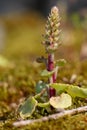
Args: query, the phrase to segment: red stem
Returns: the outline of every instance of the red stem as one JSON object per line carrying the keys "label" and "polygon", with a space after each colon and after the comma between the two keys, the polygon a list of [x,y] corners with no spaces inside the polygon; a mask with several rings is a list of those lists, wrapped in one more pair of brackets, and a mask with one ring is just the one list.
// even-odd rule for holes
{"label": "red stem", "polygon": [[[48,63],[47,70],[49,71],[53,71],[54,67],[54,54],[49,54],[48,57]],[[49,97],[55,96],[56,94],[56,90],[53,88],[49,87]],[[55,71],[54,73],[49,79],[49,83],[53,83],[56,82],[56,76]]]}

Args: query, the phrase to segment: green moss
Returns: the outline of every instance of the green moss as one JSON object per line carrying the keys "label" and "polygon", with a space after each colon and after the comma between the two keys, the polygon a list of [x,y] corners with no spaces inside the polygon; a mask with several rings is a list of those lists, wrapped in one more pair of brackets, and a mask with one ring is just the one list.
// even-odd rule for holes
{"label": "green moss", "polygon": [[4,124],[3,127],[4,130],[6,129],[7,130],[11,130],[9,129],[14,130],[61,130],[59,129],[64,130],[86,130],[87,126],[87,114],[85,113],[86,114],[81,114],[70,116],[69,116],[62,118],[54,120],[50,120],[45,122],[30,124],[32,125],[22,126],[18,128],[14,127],[12,127],[11,123],[12,125],[12,121],[9,122]]}
{"label": "green moss", "polygon": [[[13,130],[19,130],[19,128],[17,128],[12,127],[12,122],[17,118],[15,112],[15,108],[16,110],[17,106],[13,108],[11,105],[12,103],[16,103],[16,105],[18,105],[20,100],[30,95],[35,93],[34,91],[36,82],[40,79],[38,70],[42,68],[38,66],[35,66],[29,62],[26,61],[24,62],[20,60],[19,62],[15,62],[15,67],[12,69],[4,69],[0,71],[0,80],[2,83],[2,87],[0,87],[1,94],[0,95],[0,117],[1,115],[0,122],[0,129],[8,130],[12,129]],[[36,123],[32,125],[27,126],[22,128],[20,128],[22,130],[27,130],[27,129],[31,130],[36,129],[36,130],[40,129],[45,130],[43,129],[52,130],[52,129],[54,125],[54,130],[59,129],[66,130],[70,129],[71,130],[76,130],[78,127],[78,130],[87,128],[86,127],[86,121],[87,115],[83,114],[79,114],[77,115],[68,117],[63,119],[59,119],[54,121],[43,122],[38,124]],[[72,73],[75,68],[70,64],[69,64],[65,66],[65,71],[60,71],[60,75],[59,76],[60,82],[65,82],[61,79],[64,77],[66,77],[69,83],[70,79],[70,78],[73,73]],[[81,75],[81,71],[78,73],[76,81],[75,80],[74,84],[80,84],[85,86],[86,87],[87,87],[86,80],[84,77],[84,74],[86,70],[85,64],[87,63],[82,62],[80,66],[81,67],[85,69],[84,73]],[[80,98],[75,98],[73,101],[73,105],[68,109],[70,109],[78,107],[85,105],[87,105],[87,101]],[[40,114],[42,113],[41,110],[38,111],[40,112],[33,115],[34,116],[33,118],[37,117],[39,118],[43,116],[45,114]],[[67,74],[67,66],[69,70],[73,70]],[[7,88],[5,84],[5,82],[7,84]],[[78,71],[76,68],[76,72]],[[80,124],[79,122],[80,119]],[[72,129],[69,128],[71,127]],[[81,70],[83,70],[82,68]],[[14,116],[11,116],[12,115]]]}

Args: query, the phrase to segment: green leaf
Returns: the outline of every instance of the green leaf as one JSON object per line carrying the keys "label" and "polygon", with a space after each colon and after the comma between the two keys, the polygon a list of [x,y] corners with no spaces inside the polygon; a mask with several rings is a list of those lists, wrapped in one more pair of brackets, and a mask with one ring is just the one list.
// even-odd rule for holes
{"label": "green leaf", "polygon": [[35,110],[36,107],[38,103],[35,99],[34,97],[29,97],[29,98],[25,100],[23,104],[21,105],[20,106],[18,110],[19,114],[20,114],[21,118],[25,119],[31,116]]}
{"label": "green leaf", "polygon": [[72,105],[72,100],[70,95],[63,93],[59,96],[57,97],[51,97],[50,100],[50,105],[54,108],[58,109],[59,108],[66,108]]}
{"label": "green leaf", "polygon": [[42,82],[44,81],[40,81],[36,84],[35,91],[36,95],[37,94],[41,92],[44,88],[47,88],[46,83]]}
{"label": "green leaf", "polygon": [[55,83],[50,85],[52,86],[51,87],[55,88],[58,94],[63,93],[61,92],[66,92],[73,97],[76,97],[87,98],[87,89],[85,88],[81,88],[77,86],[67,84]]}
{"label": "green leaf", "polygon": [[51,87],[55,88],[56,92],[59,94],[66,91],[67,88],[67,84],[55,83],[54,83],[50,85]]}
{"label": "green leaf", "polygon": [[52,71],[43,70],[43,72],[41,74],[42,77],[50,77],[54,72],[54,70]]}
{"label": "green leaf", "polygon": [[66,64],[66,60],[62,59],[58,60],[57,60],[55,64],[57,66],[64,66]]}
{"label": "green leaf", "polygon": [[35,60],[39,63],[45,63],[46,64],[47,63],[47,59],[42,56],[40,57],[39,57]]}
{"label": "green leaf", "polygon": [[87,89],[78,87],[79,86],[74,86],[72,85],[68,87],[66,91],[68,92],[66,93],[69,93],[72,97],[76,97],[87,98]]}

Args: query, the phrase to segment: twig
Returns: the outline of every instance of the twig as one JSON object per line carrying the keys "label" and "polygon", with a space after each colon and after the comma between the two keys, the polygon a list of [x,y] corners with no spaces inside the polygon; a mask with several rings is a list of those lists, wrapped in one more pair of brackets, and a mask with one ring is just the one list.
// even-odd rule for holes
{"label": "twig", "polygon": [[34,123],[46,121],[54,119],[55,120],[63,117],[67,115],[74,115],[80,113],[87,112],[87,106],[82,106],[84,107],[80,107],[75,109],[69,110],[65,110],[59,113],[47,116],[44,117],[40,119],[32,120],[27,120],[15,122],[14,121],[13,126],[18,127],[24,126],[27,125]]}

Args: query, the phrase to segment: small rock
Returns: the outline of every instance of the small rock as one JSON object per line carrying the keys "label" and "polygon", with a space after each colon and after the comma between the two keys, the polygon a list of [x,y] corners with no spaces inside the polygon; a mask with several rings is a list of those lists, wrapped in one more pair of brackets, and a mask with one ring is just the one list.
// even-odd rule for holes
{"label": "small rock", "polygon": [[11,108],[16,109],[17,108],[17,104],[16,103],[12,103],[10,104]]}
{"label": "small rock", "polygon": [[70,81],[65,77],[64,76],[62,80],[66,83],[68,83]]}
{"label": "small rock", "polygon": [[74,83],[76,80],[77,76],[78,75],[74,74],[71,76],[70,83]]}

